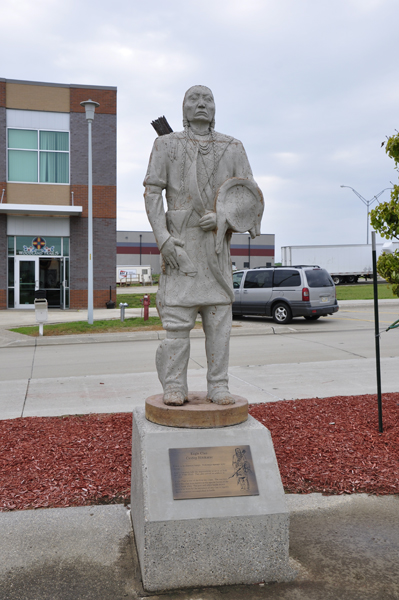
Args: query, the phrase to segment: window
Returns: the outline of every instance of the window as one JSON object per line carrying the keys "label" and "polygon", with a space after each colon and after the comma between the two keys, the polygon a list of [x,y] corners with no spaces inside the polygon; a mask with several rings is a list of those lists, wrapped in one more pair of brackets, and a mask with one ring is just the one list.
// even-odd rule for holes
{"label": "window", "polygon": [[331,287],[334,285],[332,280],[328,272],[323,269],[314,269],[312,270],[306,270],[306,275],[309,287],[313,288],[324,287]]}
{"label": "window", "polygon": [[[15,244],[16,255],[51,256],[58,256],[62,255],[63,239],[61,237],[25,236],[16,236],[16,246]],[[64,249],[66,246],[69,251],[69,244],[64,244]]]}
{"label": "window", "polygon": [[269,271],[251,271],[247,272],[245,281],[244,288],[271,288],[272,284],[273,270]]}
{"label": "window", "polygon": [[281,269],[282,270],[276,269],[274,272],[274,284],[273,282],[274,287],[296,287],[301,285],[301,280],[299,272],[297,270]]}
{"label": "window", "polygon": [[233,274],[233,288],[235,288],[236,289],[240,287],[241,281],[243,276],[243,272],[237,272]]}
{"label": "window", "polygon": [[53,183],[69,184],[69,132],[63,131],[50,131],[8,128],[8,182]]}

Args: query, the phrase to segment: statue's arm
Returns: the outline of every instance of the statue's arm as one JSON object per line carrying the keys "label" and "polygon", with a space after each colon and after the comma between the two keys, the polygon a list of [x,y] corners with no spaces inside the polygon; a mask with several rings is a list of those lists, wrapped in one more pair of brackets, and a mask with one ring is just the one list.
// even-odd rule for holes
{"label": "statue's arm", "polygon": [[238,141],[235,152],[235,171],[234,176],[237,177],[249,179],[253,179],[253,175],[252,171],[246,152],[242,143]]}
{"label": "statue's arm", "polygon": [[167,226],[162,194],[162,187],[155,185],[146,185],[144,194],[145,204],[147,215],[154,233],[158,247],[160,251],[170,236]]}
{"label": "statue's arm", "polygon": [[183,242],[177,239],[172,237],[167,227],[166,217],[163,199],[163,191],[167,185],[167,158],[166,149],[163,145],[159,137],[154,143],[145,180],[144,181],[145,190],[144,195],[146,211],[156,239],[157,244],[165,262],[173,268],[178,268],[176,246],[184,246]]}
{"label": "statue's arm", "polygon": [[166,217],[163,205],[162,188],[158,186],[151,185],[147,185],[144,194],[147,214],[155,236],[157,244],[165,262],[173,268],[179,268],[175,246],[184,246],[183,242],[171,236],[167,228],[166,221]]}
{"label": "statue's arm", "polygon": [[[242,178],[250,179],[254,181],[253,175],[246,152],[241,142],[239,142],[235,156],[236,160],[236,172],[235,176]],[[260,216],[254,225],[249,231],[250,234],[253,239],[260,234],[260,226],[261,218],[263,211],[263,207]]]}
{"label": "statue's arm", "polygon": [[144,196],[147,215],[154,233],[158,247],[160,251],[163,246],[170,236],[167,228],[163,197],[162,194],[167,185],[167,157],[164,145],[161,138],[157,138],[154,143],[150,158],[146,175],[144,182],[145,189]]}

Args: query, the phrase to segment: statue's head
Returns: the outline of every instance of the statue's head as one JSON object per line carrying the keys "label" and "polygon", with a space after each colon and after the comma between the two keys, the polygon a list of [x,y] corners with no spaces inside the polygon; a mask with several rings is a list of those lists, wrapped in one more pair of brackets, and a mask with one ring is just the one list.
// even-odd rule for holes
{"label": "statue's head", "polygon": [[211,128],[214,128],[215,124],[215,104],[212,92],[208,87],[200,85],[195,85],[188,89],[184,97],[183,104],[183,123],[184,127],[188,126],[191,122],[201,121],[204,122],[208,122]]}

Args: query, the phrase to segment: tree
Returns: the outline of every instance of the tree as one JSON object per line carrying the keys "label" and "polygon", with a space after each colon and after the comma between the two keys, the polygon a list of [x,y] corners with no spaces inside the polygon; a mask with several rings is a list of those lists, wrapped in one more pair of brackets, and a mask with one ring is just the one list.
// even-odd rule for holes
{"label": "tree", "polygon": [[[380,204],[370,212],[370,218],[373,228],[383,237],[389,240],[393,238],[399,240],[399,185],[394,184],[391,193],[391,200]],[[399,297],[399,249],[392,254],[382,253],[378,260],[377,265],[378,273],[392,285],[393,293]],[[386,152],[395,162],[395,170],[399,171],[399,132],[388,138],[386,145]]]}

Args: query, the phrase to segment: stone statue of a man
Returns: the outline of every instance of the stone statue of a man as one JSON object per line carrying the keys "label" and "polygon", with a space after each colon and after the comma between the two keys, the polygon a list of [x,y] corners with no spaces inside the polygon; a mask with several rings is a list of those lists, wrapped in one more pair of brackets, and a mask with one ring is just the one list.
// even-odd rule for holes
{"label": "stone statue of a man", "polygon": [[[163,387],[165,404],[182,405],[188,396],[187,371],[190,350],[189,335],[200,312],[204,331],[208,369],[207,376],[207,397],[216,404],[230,404],[235,402],[228,388],[229,341],[231,329],[233,292],[230,253],[231,226],[225,217],[223,224],[219,221],[216,199],[221,186],[233,178],[237,183],[256,187],[243,145],[237,140],[214,131],[215,109],[213,94],[209,88],[197,85],[186,91],[183,103],[183,119],[184,131],[161,136],[155,140],[145,180],[145,206],[163,261],[163,266],[157,298],[157,307],[166,334],[157,351],[156,362],[159,377]],[[253,236],[260,233],[260,221],[264,205],[257,211],[251,232]],[[162,193],[164,189],[166,193],[167,212],[165,213]],[[244,231],[251,229],[245,225]]]}

